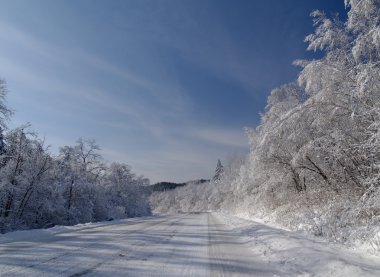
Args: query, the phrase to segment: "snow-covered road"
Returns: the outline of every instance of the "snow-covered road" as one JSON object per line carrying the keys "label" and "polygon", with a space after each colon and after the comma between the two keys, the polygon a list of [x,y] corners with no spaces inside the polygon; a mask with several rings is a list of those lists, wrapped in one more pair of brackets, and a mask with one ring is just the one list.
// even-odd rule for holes
{"label": "snow-covered road", "polygon": [[[313,242],[292,237],[285,231],[279,230],[260,224],[251,223],[239,229],[225,223],[230,221],[221,215],[208,213],[185,214],[151,217],[93,224],[87,224],[69,227],[57,227],[47,230],[38,230],[15,232],[0,236],[0,276],[337,276],[340,271],[345,274],[359,274],[356,276],[380,276],[380,265],[376,267],[376,260],[354,259],[353,264],[347,272],[340,252],[326,246],[313,247]],[[324,266],[324,257],[328,257],[328,262],[335,257],[342,269],[336,268],[332,271],[320,271]],[[280,241],[285,238],[289,238],[288,248],[280,253],[272,253],[272,260],[270,251]],[[241,230],[248,234],[247,230],[256,230],[256,234],[262,234],[266,241],[254,236],[245,236]],[[294,240],[308,248],[311,253],[294,249]],[[311,256],[302,264],[296,265],[301,261],[293,256],[301,254]],[[276,254],[281,256],[283,260],[276,261]]]}

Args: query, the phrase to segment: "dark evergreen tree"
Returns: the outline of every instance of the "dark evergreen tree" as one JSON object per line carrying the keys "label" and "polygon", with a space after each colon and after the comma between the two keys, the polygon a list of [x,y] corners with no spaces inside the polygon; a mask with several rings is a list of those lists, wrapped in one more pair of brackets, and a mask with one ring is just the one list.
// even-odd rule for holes
{"label": "dark evergreen tree", "polygon": [[224,171],[224,168],[220,160],[218,159],[217,165],[215,170],[215,174],[212,180],[215,181],[219,181],[221,178]]}

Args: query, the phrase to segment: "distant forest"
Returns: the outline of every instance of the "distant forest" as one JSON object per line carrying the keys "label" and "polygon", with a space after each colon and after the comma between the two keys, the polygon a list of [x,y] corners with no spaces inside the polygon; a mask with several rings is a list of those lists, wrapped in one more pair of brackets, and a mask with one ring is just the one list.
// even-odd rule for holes
{"label": "distant forest", "polygon": [[210,180],[205,179],[202,179],[198,180],[180,183],[168,182],[159,182],[150,186],[151,191],[163,191],[172,190],[181,187],[191,184],[196,184],[194,185],[203,184],[209,182]]}

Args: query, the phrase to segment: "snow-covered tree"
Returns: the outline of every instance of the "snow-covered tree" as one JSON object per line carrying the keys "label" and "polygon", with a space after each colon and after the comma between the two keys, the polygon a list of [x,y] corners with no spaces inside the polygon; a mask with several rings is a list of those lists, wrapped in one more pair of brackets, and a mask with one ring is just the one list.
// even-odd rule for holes
{"label": "snow-covered tree", "polygon": [[214,182],[217,182],[221,178],[224,171],[223,165],[222,164],[220,160],[218,158],[217,165],[215,171],[215,173],[212,179],[213,179]]}
{"label": "snow-covered tree", "polygon": [[13,130],[7,133],[5,139],[5,150],[2,156],[4,161],[3,165],[0,169],[1,183],[0,190],[2,191],[1,208],[1,217],[8,223],[17,221],[24,222],[28,220],[30,224],[37,224],[38,220],[35,216],[39,209],[35,199],[40,199],[42,204],[45,201],[50,201],[48,198],[49,191],[45,193],[43,187],[48,177],[48,172],[51,167],[52,160],[43,144],[43,141],[38,140],[34,134],[29,132],[25,127]]}
{"label": "snow-covered tree", "polygon": [[[12,113],[12,111],[6,106],[5,99],[7,91],[5,81],[1,79],[0,80],[0,154],[1,156],[4,152],[4,146],[5,148],[4,140],[4,136],[3,132],[5,127],[6,127],[6,121],[8,120]],[[0,161],[1,165],[2,161]]]}
{"label": "snow-covered tree", "polygon": [[0,79],[0,127],[3,128],[6,126],[6,122],[12,114],[12,112],[7,106],[5,102],[5,98],[7,93],[6,85],[4,80]]}
{"label": "snow-covered tree", "polygon": [[148,214],[150,210],[148,200],[147,186],[150,182],[148,180],[142,177],[138,177],[133,173],[128,165],[117,163],[112,163],[105,173],[105,179],[106,192],[109,200],[108,206],[115,211],[112,214],[113,217],[131,217]]}

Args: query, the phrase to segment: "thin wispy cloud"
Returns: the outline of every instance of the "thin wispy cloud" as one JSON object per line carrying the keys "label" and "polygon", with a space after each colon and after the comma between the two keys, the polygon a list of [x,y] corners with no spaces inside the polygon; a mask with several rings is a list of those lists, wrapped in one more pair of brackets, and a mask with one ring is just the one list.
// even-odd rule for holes
{"label": "thin wispy cloud", "polygon": [[212,143],[219,144],[232,147],[238,147],[245,148],[247,147],[248,141],[244,134],[242,130],[236,129],[238,130],[220,129],[207,128],[205,129],[199,129],[193,130],[196,138],[211,142]]}
{"label": "thin wispy cloud", "polygon": [[23,31],[11,24],[0,20],[0,38],[2,42],[2,47],[4,47],[4,44],[10,47],[17,47],[23,49],[28,52],[33,53],[41,58],[46,59],[55,63],[66,64],[66,59],[62,56],[63,52],[59,47],[55,47],[36,38],[32,35],[25,31]]}

